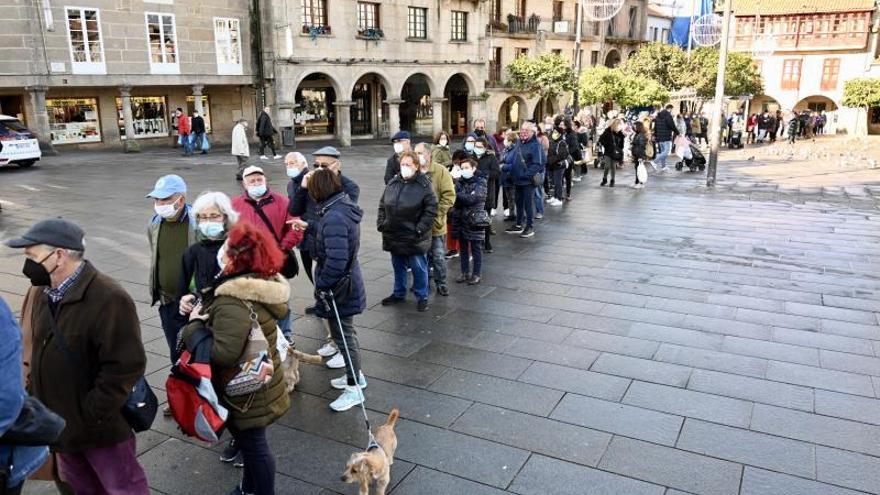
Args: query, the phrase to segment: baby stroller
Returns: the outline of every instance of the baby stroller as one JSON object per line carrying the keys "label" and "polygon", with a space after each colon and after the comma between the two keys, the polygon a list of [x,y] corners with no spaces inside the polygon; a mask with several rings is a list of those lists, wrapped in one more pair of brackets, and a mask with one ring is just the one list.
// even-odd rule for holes
{"label": "baby stroller", "polygon": [[700,171],[704,170],[707,162],[704,155],[701,152],[698,147],[691,143],[690,147],[692,158],[684,160],[684,164],[688,167],[690,172]]}
{"label": "baby stroller", "polygon": [[728,149],[740,149],[744,147],[742,139],[742,128],[743,126],[741,121],[736,121],[731,124],[730,129],[730,135],[728,141]]}

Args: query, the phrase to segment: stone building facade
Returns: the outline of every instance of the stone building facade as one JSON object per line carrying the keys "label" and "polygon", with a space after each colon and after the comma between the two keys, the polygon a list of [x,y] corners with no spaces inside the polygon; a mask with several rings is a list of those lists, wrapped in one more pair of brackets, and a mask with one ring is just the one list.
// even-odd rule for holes
{"label": "stone building facade", "polygon": [[107,0],[61,1],[7,0],[3,8],[3,48],[0,52],[0,113],[18,115],[38,136],[44,150],[105,146],[135,148],[140,143],[173,143],[175,122],[171,113],[180,106],[189,114],[199,109],[205,116],[213,142],[229,142],[233,120],[255,116],[254,72],[251,65],[249,1],[245,0],[208,1],[158,0],[128,1]]}

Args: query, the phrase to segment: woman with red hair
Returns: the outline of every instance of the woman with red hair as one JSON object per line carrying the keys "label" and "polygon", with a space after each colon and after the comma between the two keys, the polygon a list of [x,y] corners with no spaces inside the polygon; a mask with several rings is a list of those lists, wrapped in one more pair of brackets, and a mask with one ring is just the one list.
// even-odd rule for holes
{"label": "woman with red hair", "polygon": [[[267,443],[266,428],[289,410],[290,401],[282,371],[282,364],[276,348],[276,339],[284,337],[278,335],[276,321],[286,314],[290,291],[289,282],[279,273],[285,257],[274,240],[268,233],[243,220],[231,229],[217,256],[221,271],[213,287],[203,291],[203,301],[195,307],[190,315],[190,322],[184,330],[184,339],[200,328],[208,326],[212,331],[214,340],[211,355],[211,363],[214,373],[214,385],[222,404],[229,409],[228,427],[243,458],[243,480],[230,494],[274,495],[275,460]],[[226,386],[244,359],[243,355],[254,320],[259,325],[268,345],[268,353],[275,370],[269,381],[253,394],[241,396],[227,396]]]}

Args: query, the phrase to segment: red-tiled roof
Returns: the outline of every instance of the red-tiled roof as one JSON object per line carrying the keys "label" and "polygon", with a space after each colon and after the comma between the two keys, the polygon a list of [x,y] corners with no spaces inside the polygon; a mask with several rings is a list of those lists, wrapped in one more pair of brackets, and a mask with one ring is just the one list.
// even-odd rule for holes
{"label": "red-tiled roof", "polygon": [[733,14],[737,16],[750,15],[776,15],[810,13],[842,12],[853,11],[870,11],[874,9],[875,0],[733,0]]}

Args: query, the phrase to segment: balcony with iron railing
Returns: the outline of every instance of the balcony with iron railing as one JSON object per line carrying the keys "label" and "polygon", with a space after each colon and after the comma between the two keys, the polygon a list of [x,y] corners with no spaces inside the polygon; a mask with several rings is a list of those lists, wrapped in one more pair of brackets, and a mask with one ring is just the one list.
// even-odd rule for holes
{"label": "balcony with iron railing", "polygon": [[489,63],[488,79],[486,82],[486,88],[494,88],[505,87],[506,85],[502,78],[502,66],[500,62],[495,60],[490,60]]}
{"label": "balcony with iron railing", "polygon": [[537,14],[533,14],[527,17],[508,14],[506,24],[497,19],[493,19],[486,27],[486,33],[495,36],[507,36],[517,38],[531,38],[535,36],[538,31],[541,24],[541,19]]}

